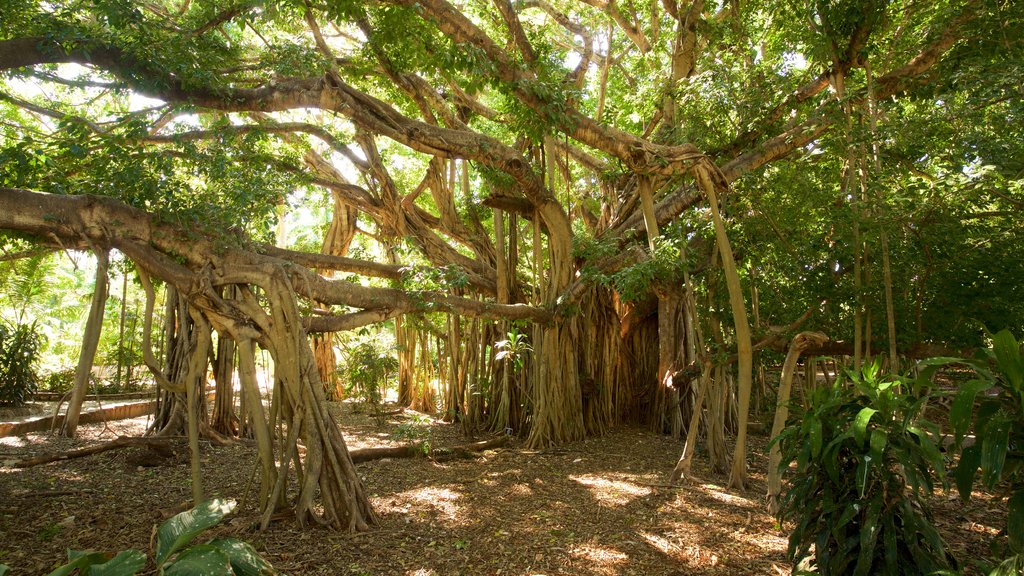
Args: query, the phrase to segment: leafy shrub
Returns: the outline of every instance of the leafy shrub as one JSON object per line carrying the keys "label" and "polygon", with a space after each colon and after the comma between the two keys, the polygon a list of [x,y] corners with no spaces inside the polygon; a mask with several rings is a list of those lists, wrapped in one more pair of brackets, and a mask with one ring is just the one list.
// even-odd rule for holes
{"label": "leafy shrub", "polygon": [[393,440],[400,440],[411,441],[420,443],[425,454],[429,454],[432,446],[433,438],[432,428],[430,426],[431,420],[429,416],[422,414],[413,414],[407,421],[399,424],[391,436]]}
{"label": "leafy shrub", "polygon": [[841,379],[830,386],[823,386],[811,391],[808,409],[772,442],[781,442],[784,468],[795,462],[795,473],[783,498],[780,520],[795,523],[789,541],[789,554],[798,566],[808,561],[822,575],[929,574],[950,567],[951,561],[920,497],[931,492],[937,479],[944,478],[943,457],[933,441],[938,428],[918,416],[926,397],[902,393],[898,379],[879,379],[878,364],[866,368],[861,375],[851,374],[852,386]]}
{"label": "leafy shrub", "polygon": [[374,341],[365,341],[350,349],[347,355],[347,363],[348,384],[346,392],[351,397],[357,398],[372,411],[380,423],[383,418],[382,409],[387,387],[389,376],[398,370],[398,361],[386,350],[379,350]]}
{"label": "leafy shrub", "polygon": [[75,368],[65,368],[48,373],[44,376],[41,382],[41,389],[51,392],[58,393],[65,393],[72,389],[74,382]]}
{"label": "leafy shrub", "polygon": [[[204,544],[189,545],[199,535],[222,521],[236,507],[233,500],[212,499],[201,502],[193,508],[168,519],[159,526],[156,533],[155,562],[158,574],[169,576],[256,576],[277,574],[269,562],[262,558],[250,544],[233,538],[215,538]],[[76,572],[80,575],[134,576],[146,565],[146,555],[136,550],[126,550],[111,558],[103,553],[88,551],[74,551],[68,550],[69,562],[53,571],[48,576],[67,576]]]}
{"label": "leafy shrub", "polygon": [[[960,448],[969,430],[973,429],[976,439],[975,444],[962,448],[959,463],[954,473],[957,489],[964,502],[969,499],[980,468],[982,484],[991,489],[1002,483],[1006,484],[1009,494],[1009,512],[1006,530],[1009,551],[1013,556],[1004,563],[1009,571],[1017,565],[1024,565],[1024,453],[1020,452],[1024,444],[1024,356],[1019,343],[1009,331],[1003,330],[992,337],[992,346],[979,360],[967,362],[973,366],[978,377],[964,383],[953,400],[950,411],[950,424],[954,431],[956,446]],[[997,370],[993,371],[989,367],[994,364]],[[980,402],[976,402],[978,395],[982,395]]]}
{"label": "leafy shrub", "polygon": [[519,332],[517,328],[514,328],[506,334],[507,338],[496,342],[494,347],[497,351],[495,355],[495,360],[499,361],[503,360],[512,362],[514,366],[517,370],[522,370],[525,356],[533,350],[526,335]]}
{"label": "leafy shrub", "polygon": [[0,405],[22,405],[30,394],[38,388],[39,381],[38,366],[43,345],[43,338],[37,328],[37,324],[10,324],[0,321]]}

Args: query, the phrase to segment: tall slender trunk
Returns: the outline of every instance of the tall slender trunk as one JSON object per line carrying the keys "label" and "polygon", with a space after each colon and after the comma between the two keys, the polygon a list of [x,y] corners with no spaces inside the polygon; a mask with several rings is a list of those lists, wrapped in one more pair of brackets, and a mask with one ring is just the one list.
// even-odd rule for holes
{"label": "tall slender trunk", "polygon": [[191,309],[191,316],[195,324],[196,343],[193,347],[185,381],[185,387],[187,407],[187,433],[190,453],[191,480],[193,500],[196,505],[204,499],[200,466],[199,441],[199,403],[204,395],[206,375],[209,359],[209,352],[211,344],[211,327],[201,313]]}
{"label": "tall slender trunk", "polygon": [[123,370],[125,367],[126,354],[124,345],[125,341],[126,317],[127,307],[127,272],[122,273],[122,287],[121,300],[117,354],[117,362],[116,385],[124,390],[125,386],[123,379]]}
{"label": "tall slender trunk", "polygon": [[732,250],[719,209],[717,196],[714,182],[706,167],[701,166],[694,170],[699,185],[708,197],[716,232],[716,243],[720,252],[733,316],[737,349],[738,391],[738,406],[737,437],[729,483],[730,487],[740,489],[744,488],[746,477],[746,440],[752,382],[752,347],[750,331],[743,293]]}
{"label": "tall slender trunk", "polygon": [[[897,349],[893,292],[888,231],[886,225],[881,228],[881,243],[883,278],[889,352],[889,372],[898,373],[900,369]],[[880,173],[881,167],[879,149],[880,145],[877,138],[877,128],[878,112],[874,81],[870,61],[865,61],[865,71],[867,80],[869,124],[871,137],[871,155],[874,169],[876,174]]]}
{"label": "tall slender trunk", "polygon": [[101,333],[108,289],[109,253],[105,248],[95,252],[97,260],[94,290],[84,332],[81,351],[75,373],[72,394],[64,423],[60,432],[63,437],[75,438],[83,403],[88,390],[91,372]]}
{"label": "tall slender trunk", "polygon": [[[777,398],[777,405],[770,438],[775,439],[783,430],[789,414],[789,401],[793,382],[798,360],[803,351],[813,346],[820,346],[829,340],[824,334],[813,332],[805,332],[797,335],[792,340],[786,357],[783,366]],[[781,492],[781,448],[776,442],[771,447],[769,453],[768,480],[768,504],[770,514],[775,515],[779,512],[779,503],[778,498]]]}

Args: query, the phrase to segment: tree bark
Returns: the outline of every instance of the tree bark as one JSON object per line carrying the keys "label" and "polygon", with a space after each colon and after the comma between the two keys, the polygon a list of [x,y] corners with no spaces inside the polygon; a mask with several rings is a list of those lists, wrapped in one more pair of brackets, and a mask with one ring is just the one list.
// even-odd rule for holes
{"label": "tree bark", "polygon": [[694,171],[698,184],[707,195],[715,225],[716,241],[720,252],[733,315],[738,359],[738,411],[737,436],[729,482],[730,487],[744,489],[746,477],[746,445],[747,425],[752,384],[752,345],[748,320],[743,293],[732,250],[718,206],[718,200],[714,182],[706,167],[701,166]]}
{"label": "tree bark", "polygon": [[[798,360],[802,353],[812,346],[820,346],[828,341],[828,337],[818,332],[803,332],[793,338],[783,365],[777,397],[777,405],[770,437],[774,439],[781,433],[785,426],[789,411],[789,404],[793,380]],[[768,478],[768,491],[767,495],[769,512],[773,516],[778,514],[780,504],[778,499],[781,492],[781,448],[777,442],[771,446],[769,453]]]}
{"label": "tree bark", "polygon": [[109,249],[94,250],[97,261],[94,290],[83,336],[81,351],[75,373],[72,395],[68,407],[64,424],[60,432],[63,437],[75,438],[83,403],[89,386],[91,372],[101,333],[108,288]]}

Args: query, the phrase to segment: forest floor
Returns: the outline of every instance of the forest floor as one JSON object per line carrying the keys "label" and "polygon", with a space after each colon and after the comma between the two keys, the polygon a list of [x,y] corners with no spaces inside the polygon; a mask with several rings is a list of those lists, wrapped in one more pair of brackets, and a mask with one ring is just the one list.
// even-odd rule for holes
{"label": "forest floor", "polygon": [[[379,526],[371,532],[349,535],[316,528],[300,531],[292,520],[278,521],[263,533],[253,530],[258,516],[251,493],[236,515],[208,535],[231,535],[249,541],[280,570],[288,574],[433,576],[469,574],[689,575],[789,574],[785,537],[765,510],[766,438],[752,437],[749,486],[742,493],[725,488],[726,476],[710,473],[701,452],[694,460],[695,477],[676,487],[665,483],[682,447],[679,442],[641,429],[624,427],[600,437],[553,449],[529,452],[515,442],[472,459],[437,462],[422,458],[371,461],[358,466],[379,517]],[[78,441],[54,438],[41,434],[0,439],[0,564],[9,564],[12,574],[45,574],[66,560],[67,548],[114,552],[129,548],[148,550],[154,524],[189,505],[189,467],[185,448],[178,448],[178,457],[154,462],[148,449],[135,447],[24,469],[9,468],[13,460],[95,445],[122,435],[142,435],[147,418],[136,419],[83,426]],[[981,494],[965,505],[952,493],[937,492],[931,499],[936,521],[952,552],[960,560],[989,556],[988,544],[1006,520],[1005,504]],[[412,412],[389,415],[381,426],[365,414],[354,414],[350,403],[332,405],[351,448],[400,445],[419,437],[437,448],[467,443],[458,425],[446,424]],[[207,494],[243,500],[255,461],[255,448],[242,442],[227,446],[203,445],[201,458]]]}

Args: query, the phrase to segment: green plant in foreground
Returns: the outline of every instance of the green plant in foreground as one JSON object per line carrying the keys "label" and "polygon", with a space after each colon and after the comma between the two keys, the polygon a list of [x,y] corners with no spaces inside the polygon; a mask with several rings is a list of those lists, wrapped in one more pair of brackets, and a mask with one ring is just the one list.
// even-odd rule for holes
{"label": "green plant in foreground", "polygon": [[[201,502],[193,508],[164,521],[157,530],[154,560],[158,574],[166,576],[257,576],[278,574],[268,562],[262,558],[250,544],[234,538],[215,538],[203,544],[190,545],[195,538],[210,528],[220,523],[236,506],[233,500],[213,499]],[[111,558],[106,554],[90,551],[74,551],[68,550],[69,562],[53,571],[48,576],[66,576],[77,573],[82,576],[133,576],[143,568],[146,562],[146,555],[136,550],[126,550]]]}
{"label": "green plant in foreground", "polygon": [[952,563],[921,499],[932,492],[936,479],[944,479],[943,457],[934,442],[938,428],[918,416],[927,397],[901,391],[898,379],[880,378],[877,364],[865,368],[862,374],[849,374],[849,384],[840,379],[832,385],[811,390],[808,408],[772,442],[781,442],[784,468],[797,463],[778,520],[794,522],[788,552],[798,567],[808,563],[822,575],[930,574],[950,567]]}
{"label": "green plant in foreground", "polygon": [[[1009,331],[1004,330],[992,336],[992,346],[979,361],[968,361],[979,377],[965,382],[956,395],[950,409],[950,423],[955,436],[956,448],[962,448],[959,463],[954,473],[957,489],[965,503],[970,498],[979,470],[982,484],[990,489],[1004,484],[1009,496],[1006,533],[1010,557],[991,574],[1020,574],[1019,568],[1024,567],[1024,454],[1021,450],[1024,446],[1024,359],[1020,344]],[[964,447],[964,440],[970,430],[974,431],[975,443]],[[994,364],[996,371],[988,369]]]}

